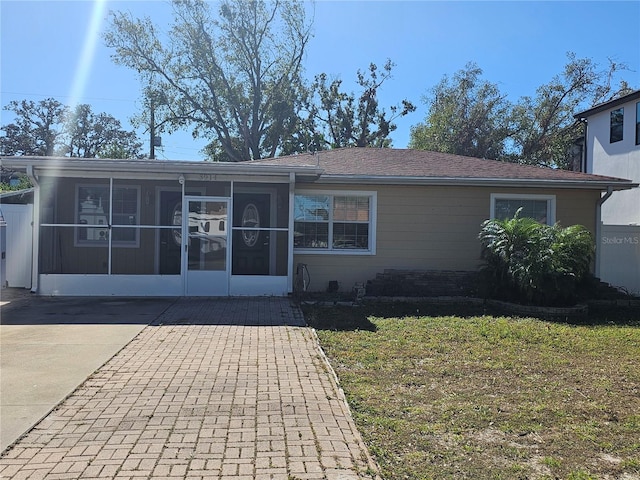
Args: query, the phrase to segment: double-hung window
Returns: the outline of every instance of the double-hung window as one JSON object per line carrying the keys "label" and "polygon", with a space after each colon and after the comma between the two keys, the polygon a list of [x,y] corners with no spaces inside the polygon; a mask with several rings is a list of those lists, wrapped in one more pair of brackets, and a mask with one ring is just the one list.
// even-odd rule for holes
{"label": "double-hung window", "polygon": [[139,186],[114,186],[112,191],[108,185],[78,185],[76,191],[76,223],[81,226],[77,228],[76,241],[77,245],[106,245],[110,235],[114,244],[122,246],[137,246],[139,230],[133,226],[139,225],[140,191]]}
{"label": "double-hung window", "polygon": [[374,192],[332,192],[299,193],[295,195],[294,240],[294,248],[299,251],[303,250],[312,253],[330,252],[335,253],[346,253],[375,254],[375,226],[376,196]]}
{"label": "double-hung window", "polygon": [[492,219],[504,220],[513,218],[520,209],[519,218],[527,217],[532,218],[542,224],[553,225],[555,222],[555,195],[533,195],[511,194],[491,194],[491,200],[490,215]]}

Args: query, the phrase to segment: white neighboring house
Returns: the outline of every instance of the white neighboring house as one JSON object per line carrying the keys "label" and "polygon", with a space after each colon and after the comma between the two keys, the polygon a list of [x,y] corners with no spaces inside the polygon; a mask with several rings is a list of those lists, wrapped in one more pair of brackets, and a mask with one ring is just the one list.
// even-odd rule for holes
{"label": "white neighboring house", "polygon": [[[640,89],[629,94],[599,105],[575,115],[576,119],[586,122],[586,129],[581,170],[587,173],[628,179],[637,184],[640,180]],[[603,195],[601,214],[602,227],[598,245],[600,252],[600,264],[596,266],[596,273],[602,280],[640,296],[640,188],[636,187],[625,191],[617,191]]]}

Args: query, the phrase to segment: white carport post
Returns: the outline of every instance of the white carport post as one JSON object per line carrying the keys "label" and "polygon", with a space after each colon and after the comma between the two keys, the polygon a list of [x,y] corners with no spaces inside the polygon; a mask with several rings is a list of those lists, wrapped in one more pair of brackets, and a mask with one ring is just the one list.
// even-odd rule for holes
{"label": "white carport post", "polygon": [[188,207],[185,201],[185,193],[186,189],[185,184],[186,182],[184,174],[180,174],[177,179],[181,189],[182,220],[181,231],[180,260],[181,283],[182,287],[182,297],[186,296],[187,288],[187,270],[188,261],[186,257],[187,255],[188,229]]}
{"label": "white carport post", "polygon": [[40,226],[40,187],[33,170],[33,165],[28,165],[26,169],[27,175],[34,187],[34,201],[33,216],[32,239],[32,268],[31,291],[33,293],[37,293],[39,286],[39,248]]}

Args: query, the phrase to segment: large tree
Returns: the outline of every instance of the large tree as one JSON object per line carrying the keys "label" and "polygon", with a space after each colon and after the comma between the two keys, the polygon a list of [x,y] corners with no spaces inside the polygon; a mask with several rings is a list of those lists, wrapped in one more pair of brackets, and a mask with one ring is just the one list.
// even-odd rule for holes
{"label": "large tree", "polygon": [[106,113],[94,114],[88,104],[79,104],[71,113],[66,123],[67,142],[65,146],[67,154],[72,157],[91,158],[139,158],[142,145],[134,131],[125,131],[122,127],[120,121]]}
{"label": "large tree", "polygon": [[446,75],[426,99],[429,110],[425,122],[412,127],[410,143],[411,147],[535,165],[562,168],[572,168],[572,147],[575,141],[582,137],[584,125],[573,117],[574,113],[629,92],[627,85],[623,81],[617,88],[612,85],[612,80],[625,65],[610,63],[606,69],[600,69],[591,59],[580,59],[570,52],[562,73],[553,77],[550,82],[539,87],[534,97],[523,96],[514,104],[509,103],[496,85],[480,79],[482,71],[473,63],[454,75],[452,82]]}
{"label": "large tree", "polygon": [[409,100],[403,99],[400,105],[391,106],[388,112],[379,105],[378,92],[385,82],[391,78],[391,72],[394,64],[388,60],[380,71],[375,63],[371,63],[366,73],[360,70],[357,73],[357,85],[360,91],[357,95],[353,93],[347,93],[342,90],[342,80],[338,78],[330,81],[326,74],[317,75],[312,85],[308,105],[309,117],[303,128],[309,129],[311,134],[307,136],[312,148],[336,148],[352,146],[357,147],[385,147],[391,144],[390,134],[398,127],[393,123],[396,119],[414,111],[416,107]]}
{"label": "large tree", "polygon": [[455,73],[452,79],[446,76],[432,89],[430,96],[425,99],[429,107],[425,122],[411,127],[410,148],[443,152],[482,158],[495,159],[504,157],[505,139],[509,135],[508,122],[509,103],[496,85],[481,79],[482,71],[475,63],[468,63],[465,68]]}
{"label": "large tree", "polygon": [[611,82],[614,75],[618,70],[623,69],[624,65],[610,63],[607,69],[602,70],[590,59],[581,59],[569,52],[567,62],[561,74],[554,76],[550,82],[539,87],[534,97],[526,96],[522,97],[512,110],[511,117],[512,131],[509,136],[516,158],[522,163],[568,169],[572,166],[571,147],[575,141],[583,135],[584,125],[573,116],[582,110],[629,92],[627,85],[623,81],[617,89]]}
{"label": "large tree", "polygon": [[83,104],[71,109],[53,98],[37,102],[29,101],[12,101],[4,108],[15,113],[15,121],[0,128],[6,134],[0,138],[0,155],[57,156],[66,156],[88,158],[139,158],[142,145],[134,131],[125,131],[118,120],[106,113],[94,114],[89,105]]}
{"label": "large tree", "polygon": [[58,153],[62,147],[63,127],[68,108],[53,98],[49,98],[38,102],[24,100],[20,101],[11,101],[4,109],[15,113],[15,121],[0,128],[6,134],[0,138],[0,154],[9,155],[51,156]]}
{"label": "large tree", "polygon": [[297,124],[302,88],[302,62],[310,32],[302,3],[298,1],[275,1],[249,0],[241,2],[222,0],[215,16],[207,4],[201,0],[173,0],[174,24],[164,36],[149,18],[135,19],[129,14],[120,12],[112,13],[110,29],[105,36],[106,44],[114,50],[114,61],[139,71],[155,93],[156,106],[162,114],[161,124],[168,130],[191,126],[194,137],[208,138],[224,159],[234,161],[250,160],[276,155]]}

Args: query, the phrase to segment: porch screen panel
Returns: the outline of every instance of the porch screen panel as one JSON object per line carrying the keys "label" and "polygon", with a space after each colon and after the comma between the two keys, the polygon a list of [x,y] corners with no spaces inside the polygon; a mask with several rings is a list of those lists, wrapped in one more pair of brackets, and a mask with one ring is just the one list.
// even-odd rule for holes
{"label": "porch screen panel", "polygon": [[233,204],[232,249],[232,262],[231,269],[233,275],[253,275],[284,276],[288,275],[288,249],[289,203],[289,183],[259,183],[239,182],[234,185]]}
{"label": "porch screen panel", "polygon": [[[159,236],[162,230],[155,228],[135,228],[135,234],[139,241],[140,247],[134,248],[124,246],[120,246],[115,242],[113,243],[111,255],[112,264],[111,273],[122,275],[152,275],[156,273],[156,260],[158,257],[158,252],[159,244],[156,240]],[[113,232],[117,231],[114,226]]]}
{"label": "porch screen panel", "polygon": [[225,271],[227,267],[227,235],[229,224],[227,202],[217,201],[202,201],[190,200],[188,206],[189,221],[188,226],[188,270]]}
{"label": "porch screen panel", "polygon": [[67,179],[61,179],[49,177],[40,177],[40,224],[64,224],[71,225],[77,223],[75,208],[75,182],[71,182]]}
{"label": "porch screen panel", "polygon": [[100,243],[106,243],[109,237],[110,197],[110,188],[109,184],[86,183],[76,185],[76,204],[75,208],[76,214],[75,223],[79,225],[76,231],[76,240],[79,245],[93,245],[100,246]]}
{"label": "porch screen panel", "polygon": [[275,232],[276,240],[277,240],[276,247],[275,272],[274,272],[276,276],[288,276],[288,257],[289,243],[288,232],[277,231],[279,232]]}
{"label": "porch screen panel", "polygon": [[[71,178],[45,178],[41,182],[41,220],[39,265],[41,273],[72,274],[95,274],[150,275],[160,273],[179,274],[179,247],[175,245],[171,252],[161,248],[162,240],[168,238],[165,230],[173,237],[179,238],[179,229],[157,225],[159,221],[157,214],[156,183],[151,181],[119,179]],[[163,259],[172,258],[168,262]]]}
{"label": "porch screen panel", "polygon": [[40,233],[39,272],[43,274],[108,274],[108,244],[105,242],[93,248],[77,248],[75,239],[78,226],[41,226]]}
{"label": "porch screen panel", "polygon": [[[111,194],[111,233],[114,246],[123,246],[138,247],[140,236],[140,229],[133,227],[141,224],[141,187],[137,184],[129,184],[114,181],[113,188]],[[146,208],[145,213],[152,209]],[[147,208],[151,205],[145,205]]]}
{"label": "porch screen panel", "polygon": [[[235,255],[232,264],[232,273],[235,275],[255,275],[288,276],[288,250],[289,240],[287,231],[268,231],[261,234],[259,238],[260,244],[259,250],[253,255]],[[233,244],[237,245],[245,241],[242,230],[234,230],[232,233]]]}

